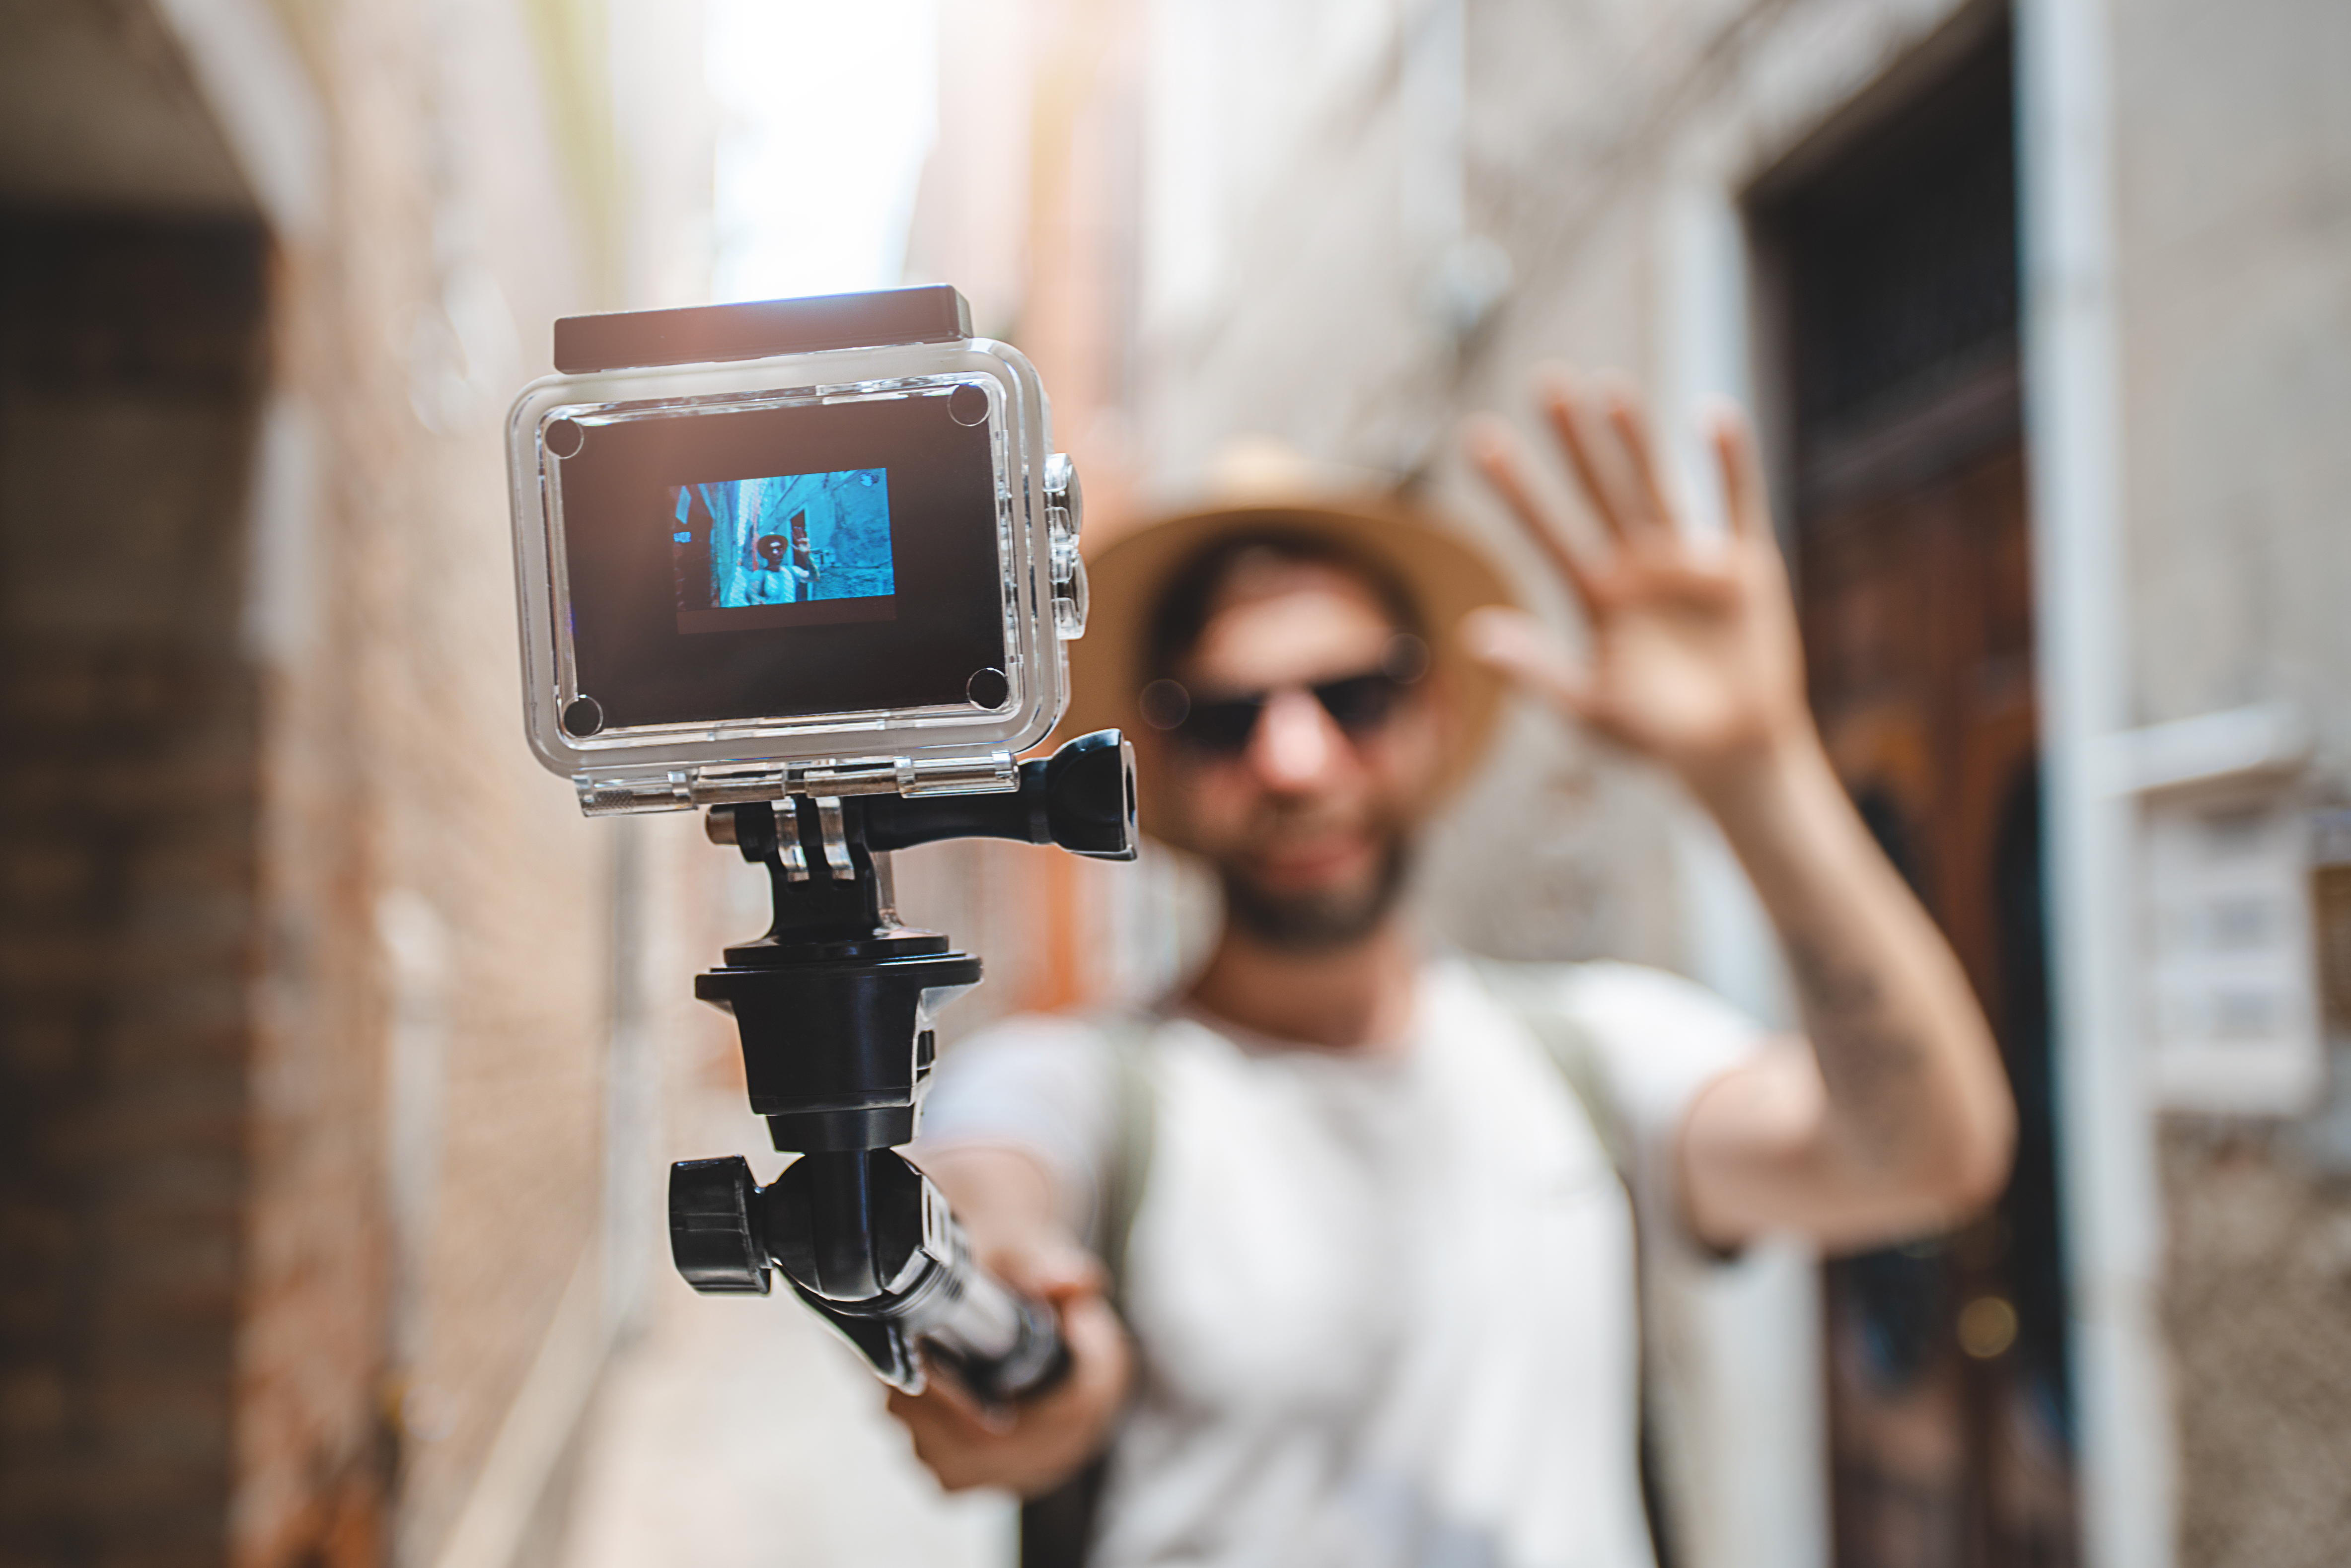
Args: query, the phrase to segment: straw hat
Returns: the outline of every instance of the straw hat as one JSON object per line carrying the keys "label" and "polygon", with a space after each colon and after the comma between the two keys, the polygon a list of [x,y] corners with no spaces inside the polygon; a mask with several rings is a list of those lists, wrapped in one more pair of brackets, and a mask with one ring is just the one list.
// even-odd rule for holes
{"label": "straw hat", "polygon": [[[1203,505],[1131,531],[1086,559],[1091,602],[1086,634],[1070,646],[1072,695],[1061,733],[1069,737],[1109,727],[1136,732],[1144,727],[1138,706],[1149,620],[1172,575],[1220,538],[1272,529],[1322,538],[1381,568],[1415,600],[1431,653],[1432,672],[1449,686],[1459,718],[1459,743],[1440,774],[1440,793],[1459,785],[1479,761],[1498,717],[1502,684],[1493,673],[1468,656],[1458,636],[1459,621],[1472,609],[1517,602],[1499,571],[1481,553],[1434,517],[1363,476],[1316,468],[1272,442],[1237,443],[1216,463]],[[1141,824],[1155,834],[1154,781],[1139,779]]]}

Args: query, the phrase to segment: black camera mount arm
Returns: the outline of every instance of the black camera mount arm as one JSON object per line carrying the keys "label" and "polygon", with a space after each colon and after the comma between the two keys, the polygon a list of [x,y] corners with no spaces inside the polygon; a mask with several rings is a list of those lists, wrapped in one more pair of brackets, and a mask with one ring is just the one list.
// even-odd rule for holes
{"label": "black camera mount arm", "polygon": [[1051,1312],[1010,1292],[969,1260],[960,1228],[929,1180],[893,1150],[912,1140],[935,1050],[933,1011],[981,979],[979,959],[951,949],[946,936],[899,925],[888,890],[887,852],[952,838],[982,836],[1059,846],[1092,858],[1134,859],[1135,844],[1133,753],[1117,731],[1099,731],[1021,767],[1017,790],[965,796],[799,798],[714,808],[709,831],[770,873],[775,923],[762,938],[726,949],[725,965],[697,977],[695,995],[736,1017],[752,1109],[767,1119],[776,1149],[802,1156],[763,1188],[739,1156],[677,1163],[671,1171],[670,1218],[674,1260],[690,1285],[707,1293],[768,1293],[770,1266],[865,1354],[886,1382],[913,1392],[924,1384],[920,1345],[947,1362],[982,1399],[1003,1403],[1043,1389],[1067,1367]]}

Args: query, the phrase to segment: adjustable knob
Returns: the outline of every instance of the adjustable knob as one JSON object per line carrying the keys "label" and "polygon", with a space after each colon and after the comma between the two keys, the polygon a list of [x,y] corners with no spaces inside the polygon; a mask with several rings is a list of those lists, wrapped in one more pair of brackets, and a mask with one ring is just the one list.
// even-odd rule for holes
{"label": "adjustable knob", "polygon": [[[1051,842],[1089,859],[1132,860],[1136,856],[1134,760],[1132,747],[1117,730],[1102,730],[1081,736],[1063,744],[1042,766],[1042,783]],[[1023,765],[1023,786],[1027,786],[1027,771],[1032,763]]]}
{"label": "adjustable knob", "polygon": [[769,1259],[753,1203],[758,1189],[747,1163],[740,1155],[717,1158],[678,1162],[672,1166],[669,1192],[669,1218],[674,1263],[685,1281],[700,1293],[769,1293]]}
{"label": "adjustable knob", "polygon": [[843,808],[861,816],[865,844],[874,852],[893,851],[953,838],[994,837],[1037,844],[1053,844],[1091,858],[1133,860],[1136,854],[1134,764],[1132,748],[1117,729],[1092,732],[1066,742],[1049,758],[1034,758],[1020,764],[1017,791],[953,796],[861,795],[843,801]]}

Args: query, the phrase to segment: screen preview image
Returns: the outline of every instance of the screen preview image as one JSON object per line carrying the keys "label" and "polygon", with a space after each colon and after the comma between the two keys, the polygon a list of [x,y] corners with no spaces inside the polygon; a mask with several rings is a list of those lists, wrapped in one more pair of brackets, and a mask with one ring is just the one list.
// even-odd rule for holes
{"label": "screen preview image", "polygon": [[682,633],[895,618],[895,585],[886,470],[871,468],[686,484],[672,487],[673,548],[677,628]]}

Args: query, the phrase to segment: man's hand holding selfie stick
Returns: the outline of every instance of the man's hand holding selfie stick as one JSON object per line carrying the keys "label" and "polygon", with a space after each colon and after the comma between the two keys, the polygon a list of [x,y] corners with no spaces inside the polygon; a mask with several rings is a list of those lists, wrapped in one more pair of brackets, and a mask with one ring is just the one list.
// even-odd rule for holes
{"label": "man's hand holding selfie stick", "polygon": [[1870,835],[1835,776],[1809,710],[1792,596],[1771,523],[1760,457],[1745,418],[1726,405],[1708,422],[1729,525],[1719,538],[1700,535],[1674,503],[1632,389],[1554,370],[1539,382],[1539,407],[1573,476],[1588,526],[1581,531],[1543,499],[1523,447],[1498,420],[1477,421],[1468,443],[1480,472],[1559,573],[1581,611],[1588,644],[1581,659],[1534,616],[1501,609],[1479,612],[1465,630],[1479,656],[1569,719],[1668,769],[1724,831],[1779,935],[1807,1032],[1721,1077],[1693,1105],[1682,1132],[1679,1165],[1687,1220],[1708,1241],[1729,1247],[1772,1229],[1802,1234],[1827,1246],[1863,1245],[1933,1229],[1995,1197],[2007,1172],[2015,1116],[1995,1046],[1958,960]]}

